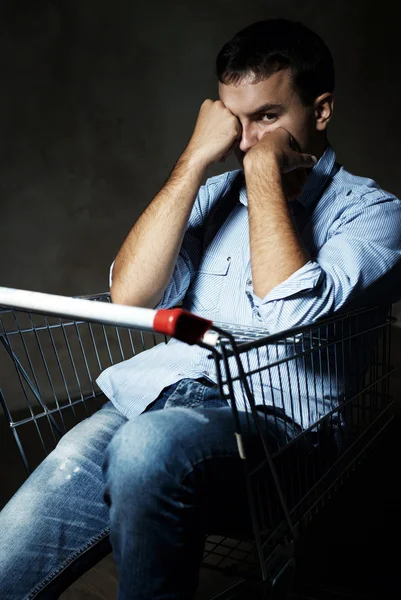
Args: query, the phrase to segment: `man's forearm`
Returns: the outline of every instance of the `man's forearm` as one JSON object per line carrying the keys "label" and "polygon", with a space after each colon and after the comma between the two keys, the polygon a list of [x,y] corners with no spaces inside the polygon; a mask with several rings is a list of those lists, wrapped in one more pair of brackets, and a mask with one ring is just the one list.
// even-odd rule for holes
{"label": "man's forearm", "polygon": [[114,303],[153,308],[161,298],[171,278],[192,208],[207,167],[198,161],[189,153],[184,152],[167,182],[138,220],[129,233],[116,258],[113,270],[113,281],[110,294]]}
{"label": "man's forearm", "polygon": [[250,239],[251,267],[252,271],[253,287],[255,294],[261,298],[265,296],[276,286],[284,281],[300,268],[306,264],[309,259],[307,252],[302,246],[292,223],[287,200],[283,191],[282,179],[279,166],[273,164],[262,173],[252,171],[251,167],[246,174],[246,180],[248,200]]}

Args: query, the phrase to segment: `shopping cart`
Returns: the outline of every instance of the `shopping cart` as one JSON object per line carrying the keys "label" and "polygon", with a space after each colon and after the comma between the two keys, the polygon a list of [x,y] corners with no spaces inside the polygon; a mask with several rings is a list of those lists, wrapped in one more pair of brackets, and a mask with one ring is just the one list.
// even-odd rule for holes
{"label": "shopping cart", "polygon": [[[391,327],[395,320],[388,306],[370,307],[339,314],[311,324],[268,336],[264,330],[211,322],[179,309],[157,311],[112,305],[108,293],[82,298],[71,298],[0,288],[0,345],[3,351],[0,374],[0,401],[28,474],[52,450],[61,436],[77,422],[95,412],[106,400],[94,381],[105,368],[173,337],[203,347],[215,369],[220,393],[231,404],[235,433],[246,479],[252,528],[245,536],[209,535],[205,543],[204,566],[223,571],[231,576],[231,585],[213,598],[233,598],[242,593],[247,597],[287,598],[294,569],[296,542],[311,519],[381,437],[393,418],[393,404],[390,392],[390,357]],[[279,418],[290,434],[286,443],[269,445],[269,430]],[[247,428],[258,429],[258,445],[247,446]],[[239,411],[245,411],[246,419],[238,419]]]}

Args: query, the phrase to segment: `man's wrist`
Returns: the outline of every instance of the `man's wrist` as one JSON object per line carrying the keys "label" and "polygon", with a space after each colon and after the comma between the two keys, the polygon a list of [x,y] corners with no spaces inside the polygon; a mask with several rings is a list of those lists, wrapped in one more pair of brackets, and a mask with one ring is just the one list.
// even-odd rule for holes
{"label": "man's wrist", "polygon": [[281,166],[278,158],[274,152],[264,153],[262,157],[259,153],[254,153],[250,151],[245,156],[243,160],[243,164],[245,173],[250,172],[260,172],[267,173],[272,176],[276,175],[277,177],[281,177]]}
{"label": "man's wrist", "polygon": [[205,158],[201,153],[191,149],[188,146],[180,158],[180,161],[184,162],[189,168],[204,174],[209,167],[212,163]]}
{"label": "man's wrist", "polygon": [[249,182],[253,180],[258,181],[261,183],[264,182],[270,186],[278,187],[282,188],[283,184],[283,177],[280,164],[277,158],[273,155],[268,157],[264,155],[263,160],[256,156],[254,157],[250,156],[246,161],[247,155],[245,155],[243,164],[245,176]]}

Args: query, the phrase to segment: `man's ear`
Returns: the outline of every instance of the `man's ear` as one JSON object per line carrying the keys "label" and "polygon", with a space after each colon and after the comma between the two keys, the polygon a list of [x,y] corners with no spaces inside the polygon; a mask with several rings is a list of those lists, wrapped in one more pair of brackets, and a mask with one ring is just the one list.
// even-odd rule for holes
{"label": "man's ear", "polygon": [[332,117],[333,112],[334,108],[334,97],[332,93],[325,93],[316,98],[314,103],[314,107],[316,126],[317,131],[325,131]]}

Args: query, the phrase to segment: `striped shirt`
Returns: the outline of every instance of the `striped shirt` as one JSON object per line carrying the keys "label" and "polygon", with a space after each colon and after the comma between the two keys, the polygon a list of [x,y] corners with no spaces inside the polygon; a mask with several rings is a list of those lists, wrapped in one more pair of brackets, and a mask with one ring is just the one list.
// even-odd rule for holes
{"label": "striped shirt", "polygon": [[[392,288],[394,278],[387,279],[401,263],[401,201],[381,189],[373,180],[354,176],[337,163],[333,149],[329,146],[311,172],[301,195],[291,205],[294,223],[311,258],[306,264],[262,298],[254,293],[252,285],[246,186],[242,185],[237,202],[205,251],[202,243],[209,227],[208,216],[215,203],[233,183],[239,171],[233,171],[208,179],[197,195],[172,277],[157,308],[168,308],[182,302],[184,308],[214,321],[263,328],[267,335],[313,321],[353,303],[367,304],[380,283],[379,297],[387,300],[398,295]],[[165,387],[183,378],[207,377],[214,381],[216,377],[213,364],[206,350],[174,340],[170,340],[121,363],[108,368],[99,376],[97,383],[105,394],[126,417],[131,418],[143,412]],[[304,428],[324,414],[332,402],[332,389],[329,402],[323,390],[315,400],[313,409],[304,402],[301,389],[299,407],[290,409],[291,379],[275,375],[262,385],[268,386],[271,401],[278,404]]]}

